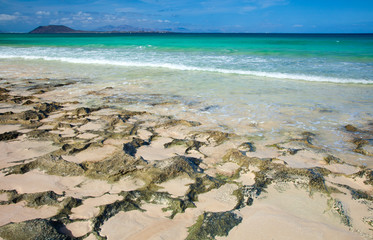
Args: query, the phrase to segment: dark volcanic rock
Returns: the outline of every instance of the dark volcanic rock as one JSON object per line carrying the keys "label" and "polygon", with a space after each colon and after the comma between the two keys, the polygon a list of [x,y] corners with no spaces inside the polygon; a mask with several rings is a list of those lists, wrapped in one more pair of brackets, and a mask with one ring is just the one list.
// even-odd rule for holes
{"label": "dark volcanic rock", "polygon": [[1,88],[0,86],[0,94],[6,93],[11,92],[5,88]]}
{"label": "dark volcanic rock", "polygon": [[34,107],[35,109],[43,112],[47,114],[48,114],[55,111],[59,110],[61,107],[61,106],[55,103],[39,103],[38,105]]}
{"label": "dark volcanic rock", "polygon": [[64,195],[59,195],[52,191],[49,191],[45,192],[34,193],[24,194],[19,194],[13,193],[9,201],[11,203],[17,203],[23,201],[27,202],[27,206],[30,207],[36,207],[40,206],[45,205],[55,206],[59,204],[58,198],[63,196]]}
{"label": "dark volcanic rock", "polygon": [[84,174],[84,169],[80,165],[65,160],[60,157],[58,157],[51,155],[47,155],[29,163],[17,165],[9,168],[8,170],[8,174],[23,174],[30,171],[34,169],[39,169],[46,172],[47,174],[63,176],[80,176]]}
{"label": "dark volcanic rock", "polygon": [[15,131],[11,131],[13,132],[7,132],[0,134],[0,141],[5,141],[15,139],[19,136],[23,134]]}
{"label": "dark volcanic rock", "polygon": [[19,119],[24,120],[40,120],[46,118],[47,116],[46,114],[39,111],[39,112],[31,110],[27,110],[27,111],[22,112],[18,114],[17,115]]}
{"label": "dark volcanic rock", "polygon": [[0,236],[5,239],[14,240],[27,240],[31,239],[46,240],[51,240],[49,239],[58,240],[64,240],[71,239],[70,237],[56,231],[63,225],[61,223],[48,220],[44,219],[35,219],[27,221],[18,223],[11,223],[0,227]]}
{"label": "dark volcanic rock", "polygon": [[137,147],[138,148],[144,145],[149,145],[149,143],[141,139],[137,138],[132,138],[134,139],[130,142],[123,145],[123,148],[124,152],[132,156],[136,156],[135,155],[137,151]]}
{"label": "dark volcanic rock", "polygon": [[189,234],[186,240],[203,239],[215,239],[215,236],[227,236],[230,230],[237,225],[242,222],[242,217],[237,216],[234,212],[229,211],[227,212],[206,212],[200,216],[195,224],[189,228]]}
{"label": "dark volcanic rock", "polygon": [[199,173],[203,173],[203,169],[200,168],[199,165],[201,162],[201,160],[196,158],[181,156],[176,156],[171,158],[157,161],[151,168],[148,173],[153,177],[153,182],[157,183],[161,183],[174,178],[183,174],[187,174],[190,177],[192,177]]}
{"label": "dark volcanic rock", "polygon": [[349,124],[344,127],[347,131],[352,132],[357,132],[360,130],[354,126],[350,124]]}

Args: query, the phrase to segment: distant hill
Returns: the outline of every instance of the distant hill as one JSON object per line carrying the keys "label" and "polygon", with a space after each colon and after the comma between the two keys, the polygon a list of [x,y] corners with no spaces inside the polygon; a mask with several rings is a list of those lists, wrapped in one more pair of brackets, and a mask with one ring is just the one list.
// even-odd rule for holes
{"label": "distant hill", "polygon": [[71,28],[61,25],[50,25],[46,26],[40,26],[29,32],[29,33],[34,34],[44,34],[65,33],[164,33],[169,31],[157,31],[149,29],[141,28],[139,28],[127,25],[113,26],[110,25],[99,28],[94,31],[89,31],[75,30]]}
{"label": "distant hill", "polygon": [[47,26],[40,26],[29,32],[30,33],[36,34],[51,33],[83,33],[86,31],[75,30],[65,26],[61,25],[49,25]]}
{"label": "distant hill", "polygon": [[109,25],[94,29],[99,32],[155,32],[154,30],[143,28],[136,27],[128,25],[120,25],[118,26]]}

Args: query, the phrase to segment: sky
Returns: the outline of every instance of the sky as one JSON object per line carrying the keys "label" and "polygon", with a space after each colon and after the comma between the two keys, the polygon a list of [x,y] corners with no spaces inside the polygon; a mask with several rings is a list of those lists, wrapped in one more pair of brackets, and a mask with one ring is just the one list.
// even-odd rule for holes
{"label": "sky", "polygon": [[28,32],[39,26],[50,25],[64,25],[79,30],[96,30],[102,27],[110,25],[114,26],[127,25],[135,27],[156,30],[165,30],[179,32],[232,32],[265,33],[373,33],[373,0],[206,0],[202,1],[194,0],[98,0],[91,1],[82,0],[0,0],[0,31],[7,32]]}

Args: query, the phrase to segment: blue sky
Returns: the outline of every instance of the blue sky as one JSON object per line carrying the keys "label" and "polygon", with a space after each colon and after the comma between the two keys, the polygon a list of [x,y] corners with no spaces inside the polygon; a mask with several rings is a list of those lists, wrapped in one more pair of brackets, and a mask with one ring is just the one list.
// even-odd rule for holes
{"label": "blue sky", "polygon": [[317,32],[324,33],[348,32],[355,33],[373,33],[373,0],[235,0],[206,0],[202,1],[192,0],[100,0],[93,1],[79,0],[0,0],[0,31],[27,32],[40,25],[63,25],[82,30],[93,30],[106,25],[129,25],[137,27],[150,29],[193,32],[266,32],[313,33]]}

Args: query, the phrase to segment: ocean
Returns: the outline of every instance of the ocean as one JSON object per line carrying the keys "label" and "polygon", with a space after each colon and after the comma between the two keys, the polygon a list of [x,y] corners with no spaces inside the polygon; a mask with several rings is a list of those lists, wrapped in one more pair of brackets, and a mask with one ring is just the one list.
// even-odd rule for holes
{"label": "ocean", "polygon": [[[308,131],[316,134],[319,145],[328,151],[343,153],[353,146],[345,139],[343,126],[350,124],[359,127],[366,127],[373,122],[373,34],[186,34],[166,33],[159,34],[0,34],[0,76],[4,82],[8,79],[43,78],[55,79],[64,78],[76,80],[77,84],[65,87],[71,95],[78,95],[83,103],[93,105],[104,103],[114,107],[148,111],[163,115],[171,115],[175,117],[200,121],[206,126],[262,139],[270,142],[275,139],[289,137],[294,133]],[[357,154],[352,156],[363,163],[371,158]],[[98,94],[87,94],[93,91],[105,91],[105,96]]]}

